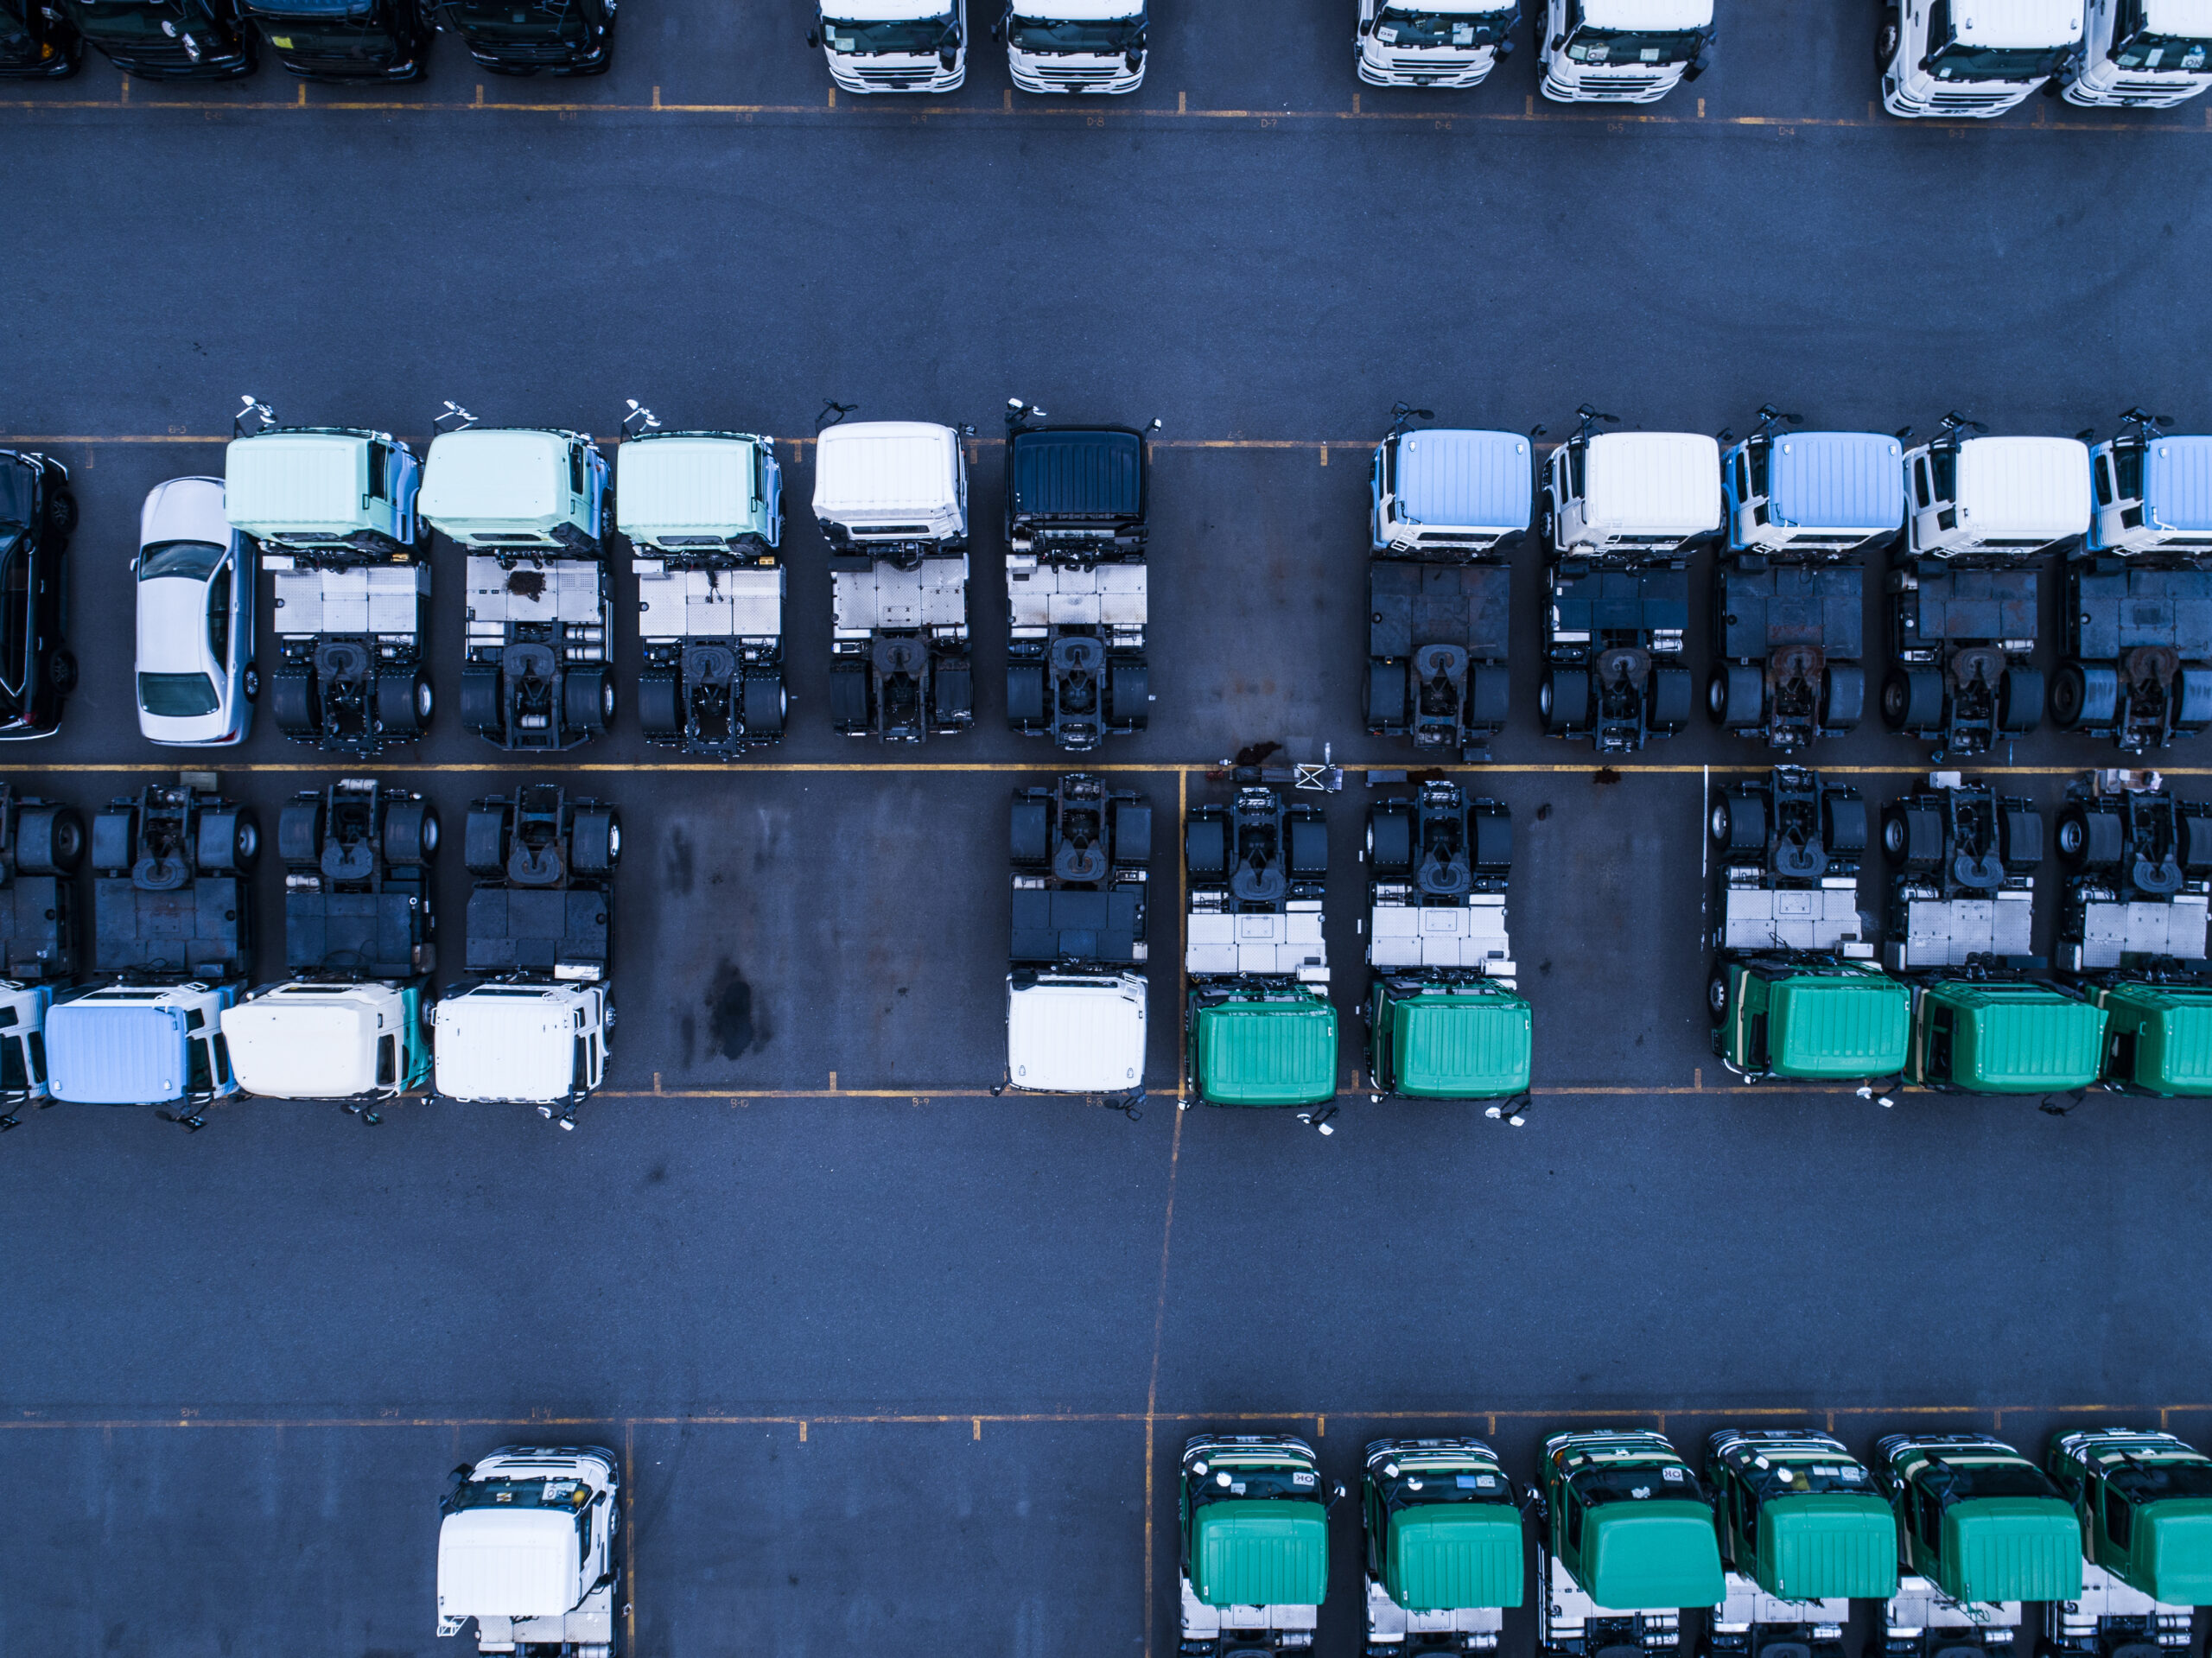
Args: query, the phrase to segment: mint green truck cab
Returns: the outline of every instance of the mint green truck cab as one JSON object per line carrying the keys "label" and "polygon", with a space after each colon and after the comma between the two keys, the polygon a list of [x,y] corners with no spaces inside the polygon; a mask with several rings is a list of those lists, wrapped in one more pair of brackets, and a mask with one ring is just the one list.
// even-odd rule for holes
{"label": "mint green truck cab", "polygon": [[1391,1657],[1495,1651],[1505,1609],[1525,1601],[1523,1522],[1514,1488],[1489,1445],[1478,1439],[1378,1439],[1367,1445],[1363,1490],[1367,1653]]}
{"label": "mint green truck cab", "polygon": [[1867,962],[1813,955],[1777,952],[1730,960],[1716,974],[1713,999],[1718,1016],[1713,1049],[1728,1070],[1750,1080],[1853,1081],[1897,1076],[1907,1058],[1911,994],[1910,988]]}
{"label": "mint green truck cab", "polygon": [[1377,1097],[1474,1101],[1506,1098],[1527,1091],[1532,1077],[1533,1011],[1528,1001],[1513,986],[1495,979],[1470,977],[1431,981],[1413,975],[1379,977],[1371,984],[1368,1009],[1370,1079]]}
{"label": "mint green truck cab", "polygon": [[1539,1495],[1543,1523],[1537,1550],[1537,1644],[1540,1653],[1586,1658],[1631,1650],[1672,1653],[1679,1644],[1681,1609],[1711,1606],[1722,1601],[1725,1586],[1712,1502],[1700,1479],[1661,1433],[1641,1430],[1593,1430],[1554,1435],[1545,1442]]}
{"label": "mint green truck cab", "polygon": [[1311,1445],[1291,1436],[1199,1436],[1187,1440],[1181,1457],[1179,1491],[1181,1658],[1243,1658],[1311,1649],[1328,1579],[1327,1515],[1344,1490],[1323,1483]]}
{"label": "mint green truck cab", "polygon": [[2094,986],[2088,994],[2107,1017],[2102,1070],[2104,1086],[2115,1090],[2167,1097],[2212,1096],[2212,982],[2179,980],[2126,981]]}
{"label": "mint green truck cab", "polygon": [[1904,1076],[1909,1083],[1943,1091],[2005,1095],[2040,1095],[2090,1087],[2097,1082],[2103,1068],[2107,1012],[2081,991],[2025,975],[1999,971],[1934,975],[1912,986],[1912,1032]]}
{"label": "mint green truck cab", "polygon": [[1900,1581],[1884,1609],[1884,1658],[1976,1658],[2013,1652],[2024,1602],[2075,1600],[2083,1585],[2080,1529],[2072,1509],[2050,1478],[2011,1445],[1975,1434],[1898,1435],[1880,1439],[1873,1472],[1893,1511],[1899,1544]]}
{"label": "mint green truck cab", "polygon": [[1898,1550],[1893,1514],[1869,1472],[1831,1434],[1789,1429],[1723,1429],[1708,1439],[1705,1473],[1716,1503],[1726,1579],[1726,1595],[1713,1610],[1702,1652],[1709,1658],[1734,1654],[1753,1658],[1843,1658],[1842,1633],[1853,1598],[1888,1599],[1897,1589]]}
{"label": "mint green truck cab", "polygon": [[2045,1468],[2076,1510],[2084,1558],[2082,1587],[2078,1597],[2046,1605],[2045,1648],[2062,1658],[2173,1658],[2190,1648],[2194,1608],[2212,1604],[2212,1460],[2171,1433],[2109,1427],[2054,1435]]}

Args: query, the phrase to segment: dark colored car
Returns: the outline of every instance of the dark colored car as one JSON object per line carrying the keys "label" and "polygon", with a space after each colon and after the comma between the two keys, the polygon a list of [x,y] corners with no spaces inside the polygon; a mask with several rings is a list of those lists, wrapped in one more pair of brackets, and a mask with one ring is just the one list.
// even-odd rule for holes
{"label": "dark colored car", "polygon": [[48,736],[58,727],[65,699],[76,683],[78,666],[64,644],[64,556],[78,514],[65,466],[51,457],[29,452],[0,449],[0,741]]}
{"label": "dark colored car", "polygon": [[76,73],[82,58],[82,40],[76,29],[46,0],[0,0],[0,79],[67,77]]}
{"label": "dark colored car", "polygon": [[83,37],[124,73],[147,79],[223,79],[245,76],[255,68],[254,41],[234,0],[54,0]]}
{"label": "dark colored car", "polygon": [[404,81],[420,78],[432,31],[420,0],[245,0],[246,13],[287,71],[312,79]]}
{"label": "dark colored car", "polygon": [[441,0],[435,10],[437,26],[460,34],[478,66],[495,74],[532,75],[543,69],[557,75],[596,75],[610,67],[616,0]]}

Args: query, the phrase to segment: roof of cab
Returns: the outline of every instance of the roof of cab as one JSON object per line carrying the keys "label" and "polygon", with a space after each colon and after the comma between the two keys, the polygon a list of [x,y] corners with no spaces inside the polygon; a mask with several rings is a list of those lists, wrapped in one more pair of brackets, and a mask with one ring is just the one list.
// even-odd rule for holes
{"label": "roof of cab", "polygon": [[1958,449],[1956,496],[1962,525],[1980,538],[2056,540],[2086,532],[2091,512],[2090,473],[2088,447],[2079,440],[2037,436],[1983,436],[1966,440]]}
{"label": "roof of cab", "polygon": [[1622,528],[1646,533],[1689,535],[1719,529],[1721,520],[1719,449],[1715,439],[1699,433],[1601,433],[1590,439],[1586,455],[1586,520],[1593,530]]}
{"label": "roof of cab", "polygon": [[[2187,532],[2212,531],[2212,436],[2160,437],[2148,444],[2145,455],[2145,503],[2151,522],[2162,529]],[[2202,0],[2207,20],[2202,32],[2212,35],[2212,0]]]}
{"label": "roof of cab", "polygon": [[1713,22],[1714,9],[1713,0],[1584,0],[1583,19],[1592,28],[1659,32],[1705,28]]}
{"label": "roof of cab", "polygon": [[567,1097],[573,1079],[574,1053],[569,1039],[575,1037],[574,1006],[555,991],[517,995],[506,987],[487,987],[443,998],[434,1011],[435,1084],[439,1094],[455,1100],[548,1102]]}
{"label": "roof of cab", "polygon": [[2125,982],[2101,991],[2099,998],[2115,1024],[2135,1033],[2133,1074],[2118,1079],[2162,1095],[2212,1095],[2212,989]]}
{"label": "roof of cab", "polygon": [[950,427],[922,422],[877,422],[842,423],[823,429],[817,439],[813,509],[817,515],[835,518],[842,512],[861,511],[925,512],[938,509],[955,499],[957,435]]}
{"label": "roof of cab", "polygon": [[438,435],[429,447],[418,499],[418,510],[430,520],[536,520],[557,516],[565,507],[568,437],[550,430],[479,428]]}
{"label": "roof of cab", "polygon": [[1414,1611],[1520,1606],[1524,1597],[1522,1525],[1519,1508],[1510,1502],[1451,1502],[1400,1509],[1389,1516],[1383,1583],[1395,1604]]}
{"label": "roof of cab", "polygon": [[581,1568],[581,1544],[574,1515],[559,1510],[485,1507],[461,1509],[443,1518],[438,1540],[437,1590],[440,1614],[450,1617],[549,1617],[567,1612],[574,1602]]}
{"label": "roof of cab", "polygon": [[1702,1502],[1685,1500],[1653,1499],[1639,1502],[1610,1503],[1590,1510],[1584,1523],[1581,1585],[1601,1607],[1620,1610],[1715,1605],[1723,1597],[1724,1585],[1713,1512]]}
{"label": "roof of cab", "polygon": [[1071,1093],[1115,1092],[1135,1088],[1141,1080],[1146,1042],[1145,981],[1133,975],[1109,979],[1041,978],[1020,986],[1008,978],[1007,1057],[1009,1076],[1015,1088]]}
{"label": "roof of cab", "polygon": [[2212,0],[2145,0],[2145,27],[2153,33],[2197,39],[2212,36]]}
{"label": "roof of cab", "polygon": [[1769,1592],[1784,1599],[1858,1598],[1885,1599],[1895,1592],[1897,1581],[1897,1544],[1893,1511],[1887,1501],[1872,1492],[1826,1492],[1768,1498],[1759,1508],[1758,1557],[1754,1574]]}
{"label": "roof of cab", "polygon": [[1501,986],[1483,994],[1456,994],[1438,990],[1392,1001],[1389,1011],[1391,1070],[1396,1091],[1414,1097],[1486,1100],[1516,1094],[1529,1086],[1531,1071],[1532,1011],[1526,998]]}
{"label": "roof of cab", "polygon": [[1807,1078],[1866,1077],[1901,1069],[1906,1061],[1910,1038],[1910,990],[1898,981],[1869,973],[1836,975],[1808,974],[1777,981],[1768,991],[1768,1050],[1770,1064],[1782,1076]]}
{"label": "roof of cab", "polygon": [[291,986],[224,1010],[221,1025],[240,1086],[258,1096],[294,1099],[345,1098],[375,1087],[376,1007],[372,998],[333,985],[307,994],[286,994]]}
{"label": "roof of cab", "polygon": [[1777,436],[1771,442],[1769,461],[1769,515],[1777,524],[1796,528],[1874,531],[1902,528],[1906,508],[1901,442],[1896,438],[1878,434],[1842,432],[1793,432]]}
{"label": "roof of cab", "polygon": [[370,518],[365,508],[367,436],[351,433],[278,431],[232,440],[226,447],[225,508],[230,524],[251,535],[341,533],[367,525]]}
{"label": "roof of cab", "polygon": [[1263,1001],[1232,1001],[1200,1007],[1197,1016],[1197,1073],[1205,1099],[1221,1105],[1268,1107],[1321,1103],[1333,1098],[1338,1043],[1337,1014],[1332,1006],[1319,997],[1301,996]]}
{"label": "roof of cab", "polygon": [[2082,1581],[2082,1532],[2073,1509],[2058,1497],[1971,1497],[1953,1503],[1943,1510],[1942,1537],[1936,1576],[1940,1587],[1957,1599],[1979,1602],[2069,1600],[2079,1597]]}
{"label": "roof of cab", "polygon": [[1327,1575],[1327,1521],[1322,1504],[1317,1501],[1275,1498],[1226,1500],[1201,1506],[1193,1519],[1190,1552],[1192,1589],[1206,1605],[1319,1605],[1325,1592]]}
{"label": "roof of cab", "polygon": [[1998,48],[2032,48],[2068,43],[2082,38],[2082,0],[1974,0],[1973,4],[1953,7],[1957,38],[1976,45]]}
{"label": "roof of cab", "polygon": [[2212,1604],[2212,1498],[2166,1498],[2146,1503],[2136,1519],[2138,1536],[2128,1579],[2160,1603],[2191,1606]]}
{"label": "roof of cab", "polygon": [[1440,429],[1406,432],[1397,439],[1394,476],[1397,519],[1406,524],[1510,531],[1527,529],[1532,511],[1533,485],[1529,439],[1507,432]]}
{"label": "roof of cab", "polygon": [[174,1098],[181,1088],[181,1011],[159,1003],[83,1000],[57,1005],[48,1012],[45,1031],[51,1084],[56,1096],[78,1103],[135,1104]]}
{"label": "roof of cab", "polygon": [[626,535],[645,537],[684,532],[730,537],[761,528],[754,492],[755,440],[733,435],[680,434],[627,440],[616,450],[618,528]]}
{"label": "roof of cab", "polygon": [[1098,518],[1134,518],[1144,512],[1143,438],[1134,431],[1116,429],[1028,430],[1014,435],[1010,449],[1009,478],[1014,514]]}
{"label": "roof of cab", "polygon": [[1929,991],[1953,1009],[1951,1080],[1968,1088],[1992,1092],[2042,1092],[2087,1086],[2096,1080],[2101,1066],[2103,1037],[2108,1016],[2104,1007],[2069,997],[2044,984],[1941,981]]}

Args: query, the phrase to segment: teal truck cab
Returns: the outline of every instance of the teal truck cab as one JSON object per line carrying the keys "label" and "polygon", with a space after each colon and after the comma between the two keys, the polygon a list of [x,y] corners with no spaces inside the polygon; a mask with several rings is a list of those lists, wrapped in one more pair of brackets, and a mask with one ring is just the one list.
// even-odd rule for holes
{"label": "teal truck cab", "polygon": [[1841,1637],[1853,1598],[1888,1599],[1898,1582],[1896,1521],[1869,1472],[1828,1433],[1787,1429],[1722,1429],[1708,1439],[1705,1474],[1716,1500],[1726,1594],[1713,1611],[1703,1650],[1707,1658],[1843,1658]]}
{"label": "teal truck cab", "polygon": [[1537,1646],[1540,1653],[1570,1658],[1621,1658],[1636,1652],[1666,1655],[1679,1648],[1681,1610],[1721,1603],[1725,1586],[1711,1500],[1696,1475],[1659,1432],[1605,1429],[1559,1433],[1545,1441],[1539,1495],[1543,1522],[1537,1550]]}
{"label": "teal truck cab", "polygon": [[1181,1458],[1179,1491],[1181,1658],[1267,1658],[1269,1654],[1311,1650],[1328,1580],[1328,1514],[1344,1490],[1324,1486],[1312,1447],[1292,1436],[1198,1436],[1187,1440]]}
{"label": "teal truck cab", "polygon": [[1367,1445],[1363,1493],[1367,1653],[1373,1658],[1414,1658],[1497,1650],[1504,1610],[1525,1602],[1523,1522],[1515,1490],[1488,1444],[1475,1439],[1379,1439]]}
{"label": "teal truck cab", "polygon": [[2055,1435],[2047,1456],[2046,1470],[2075,1508],[2084,1556],[2082,1588],[2077,1598],[2046,1604],[2045,1650],[2065,1658],[2170,1658],[2190,1648],[2194,1608],[2212,1604],[2212,1459],[2168,1432],[2108,1427]]}

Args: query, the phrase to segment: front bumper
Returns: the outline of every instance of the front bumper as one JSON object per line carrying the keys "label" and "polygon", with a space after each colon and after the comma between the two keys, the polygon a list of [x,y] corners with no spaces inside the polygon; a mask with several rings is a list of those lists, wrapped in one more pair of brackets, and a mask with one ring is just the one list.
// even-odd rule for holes
{"label": "front bumper", "polygon": [[933,58],[910,68],[872,68],[863,71],[854,68],[848,54],[830,54],[825,48],[824,53],[829,74],[836,87],[859,95],[893,92],[937,94],[957,91],[964,85],[965,62],[964,51],[951,71],[941,70]]}
{"label": "front bumper", "polygon": [[1039,94],[1124,94],[1135,92],[1143,84],[1145,65],[1141,65],[1134,73],[1093,67],[1058,68],[1052,67],[1055,60],[1048,58],[1027,62],[1009,56],[1009,74],[1017,90]]}
{"label": "front bumper", "polygon": [[1647,104],[1657,102],[1680,84],[1685,72],[1685,66],[1669,66],[1654,74],[1617,76],[1578,75],[1572,79],[1560,79],[1548,62],[1540,90],[1548,100],[1565,103],[1606,103]]}
{"label": "front bumper", "polygon": [[1356,54],[1356,70],[1361,81],[1378,86],[1463,89],[1480,86],[1496,66],[1495,52],[1481,52],[1471,60],[1444,58],[1426,63],[1412,54],[1393,54],[1378,49],[1374,41],[1361,41]]}
{"label": "front bumper", "polygon": [[1939,90],[1927,95],[1911,95],[1896,78],[1885,75],[1882,85],[1884,111],[1899,118],[1988,119],[2005,114],[2022,103],[2041,83],[1999,83],[1990,91],[1965,94]]}

